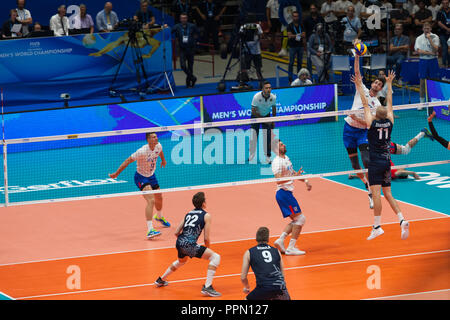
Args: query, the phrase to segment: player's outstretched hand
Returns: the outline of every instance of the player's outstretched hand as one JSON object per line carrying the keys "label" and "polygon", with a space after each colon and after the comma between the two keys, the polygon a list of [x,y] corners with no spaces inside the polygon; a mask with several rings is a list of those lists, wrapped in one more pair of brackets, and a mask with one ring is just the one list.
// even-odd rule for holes
{"label": "player's outstretched hand", "polygon": [[393,70],[389,70],[388,74],[386,77],[385,75],[386,83],[392,83],[393,79],[394,81],[395,76],[395,72]]}
{"label": "player's outstretched hand", "polygon": [[162,168],[166,166],[167,163],[166,160],[162,160],[161,163],[160,167]]}
{"label": "player's outstretched hand", "polygon": [[427,117],[428,122],[432,122],[433,118],[435,117],[436,113],[434,110],[428,118]]}
{"label": "player's outstretched hand", "polygon": [[296,174],[298,176],[303,174],[304,172],[302,168],[302,166]]}
{"label": "player's outstretched hand", "polygon": [[351,77],[351,82],[355,84],[360,83],[362,83],[362,78],[361,74],[353,74]]}

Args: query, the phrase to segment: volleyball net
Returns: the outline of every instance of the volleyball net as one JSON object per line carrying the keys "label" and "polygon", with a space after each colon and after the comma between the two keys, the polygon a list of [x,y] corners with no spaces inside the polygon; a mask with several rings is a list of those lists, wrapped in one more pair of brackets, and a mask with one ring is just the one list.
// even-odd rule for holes
{"label": "volleyball net", "polygon": [[[263,124],[273,123],[271,135],[272,160],[274,158],[278,139],[284,143],[295,170],[302,168],[306,174],[300,178],[318,178],[352,174],[366,170],[353,170],[343,142],[344,117],[358,112],[347,110],[311,113],[304,113],[265,118],[216,121],[202,121],[179,125],[102,132],[76,133],[63,135],[9,139],[3,141],[3,171],[1,177],[1,204],[8,205],[111,197],[151,193],[214,188],[263,183],[276,183],[270,165],[266,160],[266,147],[267,130],[261,129]],[[132,163],[114,180],[108,175],[115,172],[123,162],[147,142],[144,135],[149,132],[155,132],[163,148],[166,166],[161,168],[161,158],[157,161],[155,173],[161,190],[140,192],[134,181],[136,163]],[[427,111],[417,111],[418,107],[448,109],[449,100],[417,104],[394,106],[395,121],[391,141],[404,146],[427,126]],[[405,155],[393,155],[394,168],[410,168],[450,163],[450,153],[436,142],[424,137]],[[450,122],[438,117],[433,123],[442,137],[450,137]],[[260,124],[255,156],[250,160],[250,143],[254,133],[251,127]]]}

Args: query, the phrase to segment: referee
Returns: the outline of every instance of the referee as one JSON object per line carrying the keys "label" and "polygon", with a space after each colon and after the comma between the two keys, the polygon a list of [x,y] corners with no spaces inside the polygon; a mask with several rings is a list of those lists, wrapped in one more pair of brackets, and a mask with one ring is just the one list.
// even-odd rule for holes
{"label": "referee", "polygon": [[[263,86],[261,91],[255,94],[252,101],[251,118],[258,118],[265,117],[276,116],[276,96],[271,93],[272,88],[270,82],[264,80]],[[252,133],[250,141],[250,147],[249,162],[253,159],[256,153],[256,149],[258,138],[260,126],[261,125],[266,143],[266,149],[265,147],[266,155],[266,161],[269,165],[271,162],[271,154],[272,132],[274,128],[274,122],[269,123],[255,123],[251,125]]]}

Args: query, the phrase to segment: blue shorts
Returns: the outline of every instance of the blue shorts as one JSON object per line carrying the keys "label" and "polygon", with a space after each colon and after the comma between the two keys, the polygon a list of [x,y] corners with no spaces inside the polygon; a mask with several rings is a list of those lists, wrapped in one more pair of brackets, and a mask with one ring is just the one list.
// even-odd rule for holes
{"label": "blue shorts", "polygon": [[136,186],[142,191],[147,185],[150,185],[152,188],[152,190],[159,189],[159,185],[155,175],[154,173],[152,176],[148,177],[143,176],[137,172],[136,171],[134,178]]}
{"label": "blue shorts", "polygon": [[367,135],[368,130],[366,129],[355,128],[351,126],[346,122],[344,126],[343,137],[345,148],[356,148],[363,144],[368,144],[368,140]]}
{"label": "blue shorts", "polygon": [[293,214],[301,213],[301,209],[299,205],[292,192],[283,189],[279,189],[276,193],[276,199],[284,218],[288,217]]}
{"label": "blue shorts", "polygon": [[370,186],[376,185],[380,185],[383,187],[391,187],[391,165],[390,161],[373,161],[371,160],[368,167],[368,178]]}
{"label": "blue shorts", "polygon": [[419,79],[434,78],[438,78],[439,76],[439,69],[438,60],[435,58],[431,59],[419,59]]}

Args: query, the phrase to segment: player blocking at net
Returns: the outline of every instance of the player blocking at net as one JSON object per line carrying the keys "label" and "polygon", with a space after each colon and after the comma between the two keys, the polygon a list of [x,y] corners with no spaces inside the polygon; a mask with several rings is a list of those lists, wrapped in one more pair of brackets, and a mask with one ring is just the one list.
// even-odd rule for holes
{"label": "player blocking at net", "polygon": [[407,239],[409,235],[409,222],[405,220],[398,205],[391,192],[391,153],[390,151],[391,137],[394,121],[394,117],[392,103],[392,82],[395,77],[395,73],[390,71],[386,79],[386,83],[388,87],[386,99],[387,107],[380,106],[376,108],[375,117],[372,113],[365,95],[361,75],[357,74],[352,78],[361,97],[364,108],[365,118],[367,123],[370,158],[368,169],[369,184],[373,195],[374,207],[374,224],[370,234],[367,240],[371,240],[385,233],[381,227],[381,214],[382,210],[381,195],[381,190],[393,210],[397,215],[400,223],[402,240]]}
{"label": "player blocking at net", "polygon": [[[178,254],[178,259],[173,262],[167,269],[164,274],[155,281],[155,285],[158,287],[168,286],[168,282],[166,280],[168,276],[177,270],[187,262],[188,258],[200,258],[209,260],[206,281],[202,288],[201,293],[208,296],[215,297],[222,296],[212,287],[212,283],[215,272],[220,263],[220,255],[210,249],[210,236],[211,218],[210,214],[205,211],[206,207],[206,201],[204,192],[198,192],[193,197],[192,202],[195,208],[187,213],[175,231],[175,236],[177,236],[176,247]],[[197,241],[203,231],[205,246],[199,245]]]}
{"label": "player blocking at net", "polygon": [[[277,181],[276,200],[284,218],[288,217],[292,220],[285,228],[279,239],[274,242],[275,247],[282,253],[289,255],[301,255],[305,254],[305,251],[300,250],[295,246],[298,238],[305,223],[306,219],[303,214],[299,205],[293,194],[294,187],[294,183],[293,179],[283,180]],[[298,172],[294,171],[293,166],[288,156],[286,155],[287,149],[283,142],[279,141],[277,149],[278,150],[278,154],[272,162],[272,171],[276,178],[292,177],[301,175],[303,171],[301,167]],[[287,249],[285,249],[284,242],[285,238],[291,233],[291,238]],[[310,191],[312,187],[308,180],[298,179],[305,182],[308,191]]]}
{"label": "player blocking at net", "polygon": [[[349,157],[353,170],[361,170],[358,155],[358,149],[359,149],[364,168],[368,169],[369,161],[369,155],[366,123],[364,117],[364,113],[351,114],[345,118],[345,123],[343,133],[343,141]],[[370,90],[361,83],[362,89],[361,93],[356,90],[351,110],[363,110],[363,105],[361,99],[362,94],[368,102],[369,107],[375,112],[375,109],[381,105],[381,104],[377,97],[379,92],[383,89],[385,80],[381,76],[372,82]],[[366,174],[361,173],[356,174],[362,181],[368,191],[369,202],[370,208],[373,208],[373,204],[372,193],[369,187]],[[357,50],[354,59],[354,71],[356,76],[361,76],[359,58]],[[355,46],[359,41],[360,40],[355,40]]]}
{"label": "player blocking at net", "polygon": [[[137,167],[134,178],[135,183],[140,191],[158,190],[160,187],[155,174],[157,159],[161,157],[161,168],[167,165],[162,148],[162,146],[158,141],[157,133],[146,133],[147,144],[143,146],[134,153],[122,163],[115,173],[109,175],[111,178],[116,179],[122,171],[126,169],[128,165],[135,161],[137,162]],[[165,227],[170,227],[170,224],[162,215],[163,198],[161,193],[154,194],[145,194],[143,195],[147,203],[145,210],[148,230],[147,235],[148,239],[161,235],[161,232],[157,230],[153,227],[153,219],[160,222]],[[156,214],[153,216],[153,206],[156,210]]]}

